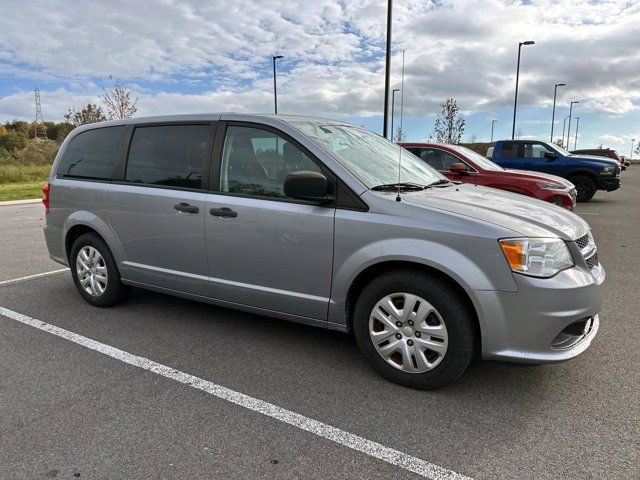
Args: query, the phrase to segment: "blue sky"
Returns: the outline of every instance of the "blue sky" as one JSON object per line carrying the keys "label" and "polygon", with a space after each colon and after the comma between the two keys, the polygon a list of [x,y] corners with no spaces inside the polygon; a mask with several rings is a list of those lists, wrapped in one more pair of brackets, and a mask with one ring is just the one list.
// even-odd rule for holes
{"label": "blue sky", "polygon": [[[305,0],[172,1],[50,2],[5,0],[0,21],[0,121],[34,119],[33,88],[40,88],[45,120],[61,120],[66,109],[97,101],[112,74],[139,96],[137,116],[161,114],[216,111],[272,112],[271,55],[278,53],[286,57],[278,62],[279,112],[341,118],[380,132],[382,124],[386,1],[380,0]],[[560,136],[570,100],[581,100],[573,113],[581,118],[577,147],[610,146],[627,155],[631,138],[640,138],[640,51],[636,32],[640,21],[640,3],[624,1],[552,0],[527,1],[471,0],[445,1],[407,0],[395,2],[392,71],[393,89],[400,86],[401,50],[406,50],[404,129],[408,141],[428,138],[439,106],[448,96],[456,99],[466,120],[465,140],[489,141],[491,119],[497,119],[495,139],[510,137],[517,47],[519,41],[535,39],[536,45],[523,47],[517,128],[522,138],[549,139],[554,83],[568,83],[559,90],[555,134]],[[570,141],[574,145],[575,121]]]}

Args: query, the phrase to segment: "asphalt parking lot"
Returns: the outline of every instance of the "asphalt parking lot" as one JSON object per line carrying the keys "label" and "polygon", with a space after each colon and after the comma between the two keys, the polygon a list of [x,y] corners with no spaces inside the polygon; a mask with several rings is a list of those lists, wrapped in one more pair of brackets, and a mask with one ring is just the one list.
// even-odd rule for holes
{"label": "asphalt parking lot", "polygon": [[[478,479],[503,478],[534,479],[640,479],[640,345],[638,279],[640,260],[640,165],[623,172],[623,189],[610,193],[599,192],[591,202],[579,205],[576,212],[591,224],[608,278],[600,330],[590,349],[574,361],[552,366],[530,367],[479,361],[455,384],[434,392],[413,391],[385,381],[367,367],[350,336],[138,290],[122,306],[101,310],[84,303],[66,272],[14,282],[10,280],[61,269],[47,255],[41,230],[45,214],[41,205],[0,206],[0,307],[153,361],[294,413],[322,423],[306,430],[280,419],[261,403],[251,410],[207,391],[134,365],[0,314],[0,479],[94,478],[420,478],[409,466],[420,460],[437,474],[457,478],[452,472]],[[391,448],[407,455],[390,462],[382,460]],[[336,428],[338,441],[325,438],[323,425]],[[382,448],[368,449],[366,441],[377,442]]]}

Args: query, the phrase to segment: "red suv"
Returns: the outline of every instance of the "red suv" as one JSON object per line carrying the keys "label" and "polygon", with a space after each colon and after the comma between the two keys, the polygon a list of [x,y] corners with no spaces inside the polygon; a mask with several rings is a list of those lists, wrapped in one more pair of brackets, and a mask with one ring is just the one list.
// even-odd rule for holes
{"label": "red suv", "polygon": [[400,145],[439,171],[451,180],[480,185],[518,193],[556,204],[570,210],[574,209],[576,201],[576,190],[573,184],[566,179],[553,175],[529,171],[504,169],[487,158],[465,147],[454,145],[427,143],[401,143]]}

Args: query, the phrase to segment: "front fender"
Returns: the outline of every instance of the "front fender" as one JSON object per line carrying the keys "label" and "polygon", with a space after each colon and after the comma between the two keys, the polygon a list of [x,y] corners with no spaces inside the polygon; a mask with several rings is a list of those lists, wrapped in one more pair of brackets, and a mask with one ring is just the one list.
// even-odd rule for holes
{"label": "front fender", "polygon": [[358,275],[368,268],[379,263],[395,261],[408,262],[432,268],[441,272],[450,277],[466,290],[486,290],[517,291],[517,286],[501,252],[497,242],[481,241],[487,239],[478,239],[473,251],[473,258],[450,246],[426,239],[408,238],[389,238],[364,245],[336,263],[334,269],[331,299],[328,318],[329,322],[344,324],[346,320],[346,302],[349,289]]}

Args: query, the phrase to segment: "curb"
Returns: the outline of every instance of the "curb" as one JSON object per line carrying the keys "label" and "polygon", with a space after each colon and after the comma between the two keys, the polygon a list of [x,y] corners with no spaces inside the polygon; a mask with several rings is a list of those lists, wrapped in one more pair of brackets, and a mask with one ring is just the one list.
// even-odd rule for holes
{"label": "curb", "polygon": [[40,197],[36,199],[15,200],[11,201],[4,201],[0,202],[0,207],[3,206],[19,205],[26,204],[32,204],[39,203],[43,200]]}

